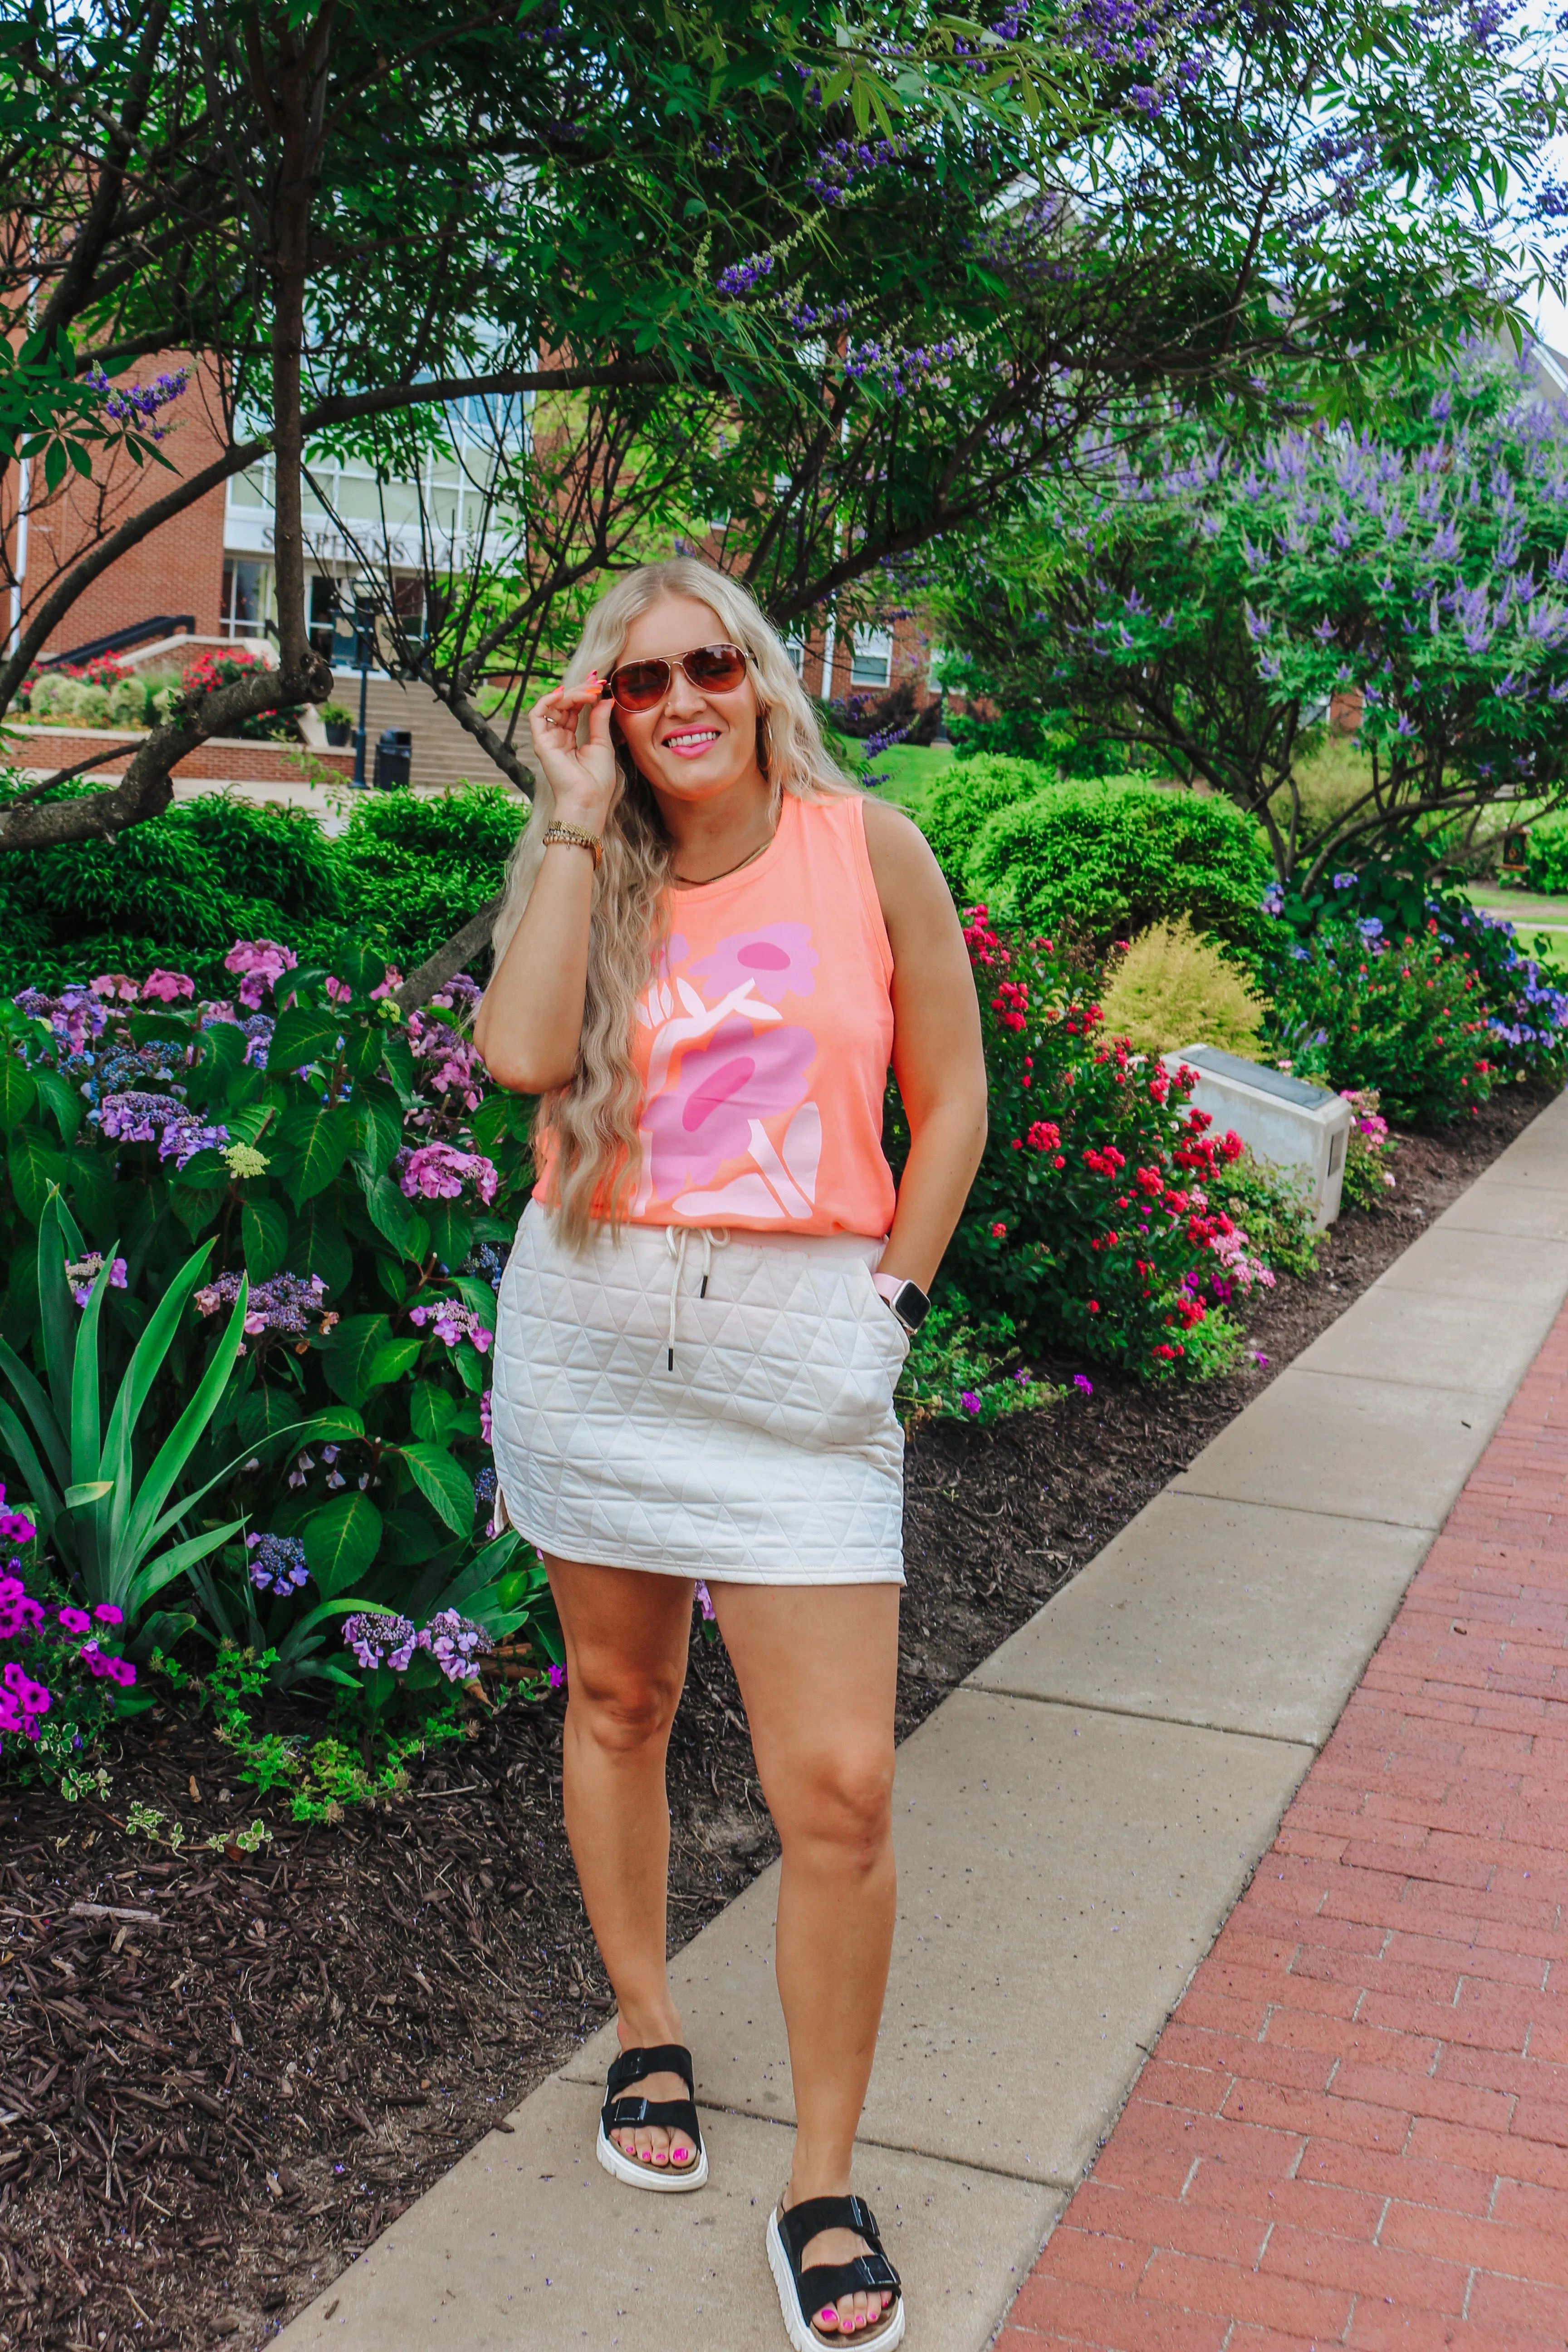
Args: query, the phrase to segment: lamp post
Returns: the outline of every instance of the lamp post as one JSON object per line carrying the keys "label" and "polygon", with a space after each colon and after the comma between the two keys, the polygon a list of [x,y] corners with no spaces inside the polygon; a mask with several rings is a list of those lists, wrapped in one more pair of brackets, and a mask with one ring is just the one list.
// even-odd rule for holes
{"label": "lamp post", "polygon": [[367,625],[363,607],[356,592],[353,609],[355,637],[355,664],[360,675],[359,706],[353,783],[354,789],[366,789],[367,690],[371,652],[374,640],[372,628]]}

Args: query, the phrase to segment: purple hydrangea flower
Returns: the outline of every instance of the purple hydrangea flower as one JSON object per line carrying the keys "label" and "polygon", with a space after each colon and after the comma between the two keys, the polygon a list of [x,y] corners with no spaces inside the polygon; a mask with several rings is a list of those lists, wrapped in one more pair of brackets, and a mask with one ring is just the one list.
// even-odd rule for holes
{"label": "purple hydrangea flower", "polygon": [[248,1565],[252,1583],[261,1591],[285,1596],[301,1587],[309,1579],[304,1545],[300,1539],[268,1533],[247,1535],[245,1542],[254,1554]]}
{"label": "purple hydrangea flower", "polygon": [[472,1681],[479,1675],[479,1656],[491,1651],[495,1645],[484,1628],[450,1609],[438,1612],[416,1636],[417,1645],[429,1653],[449,1682]]}
{"label": "purple hydrangea flower", "polygon": [[349,1616],[343,1622],[343,1639],[363,1669],[374,1670],[385,1665],[397,1674],[407,1670],[418,1638],[412,1622],[398,1613],[366,1611]]}

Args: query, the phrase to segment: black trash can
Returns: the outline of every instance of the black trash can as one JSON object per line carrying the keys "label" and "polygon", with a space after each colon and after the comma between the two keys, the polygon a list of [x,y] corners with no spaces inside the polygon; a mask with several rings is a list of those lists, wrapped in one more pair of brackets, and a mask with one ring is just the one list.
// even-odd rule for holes
{"label": "black trash can", "polygon": [[375,748],[373,782],[378,789],[406,787],[411,783],[412,741],[411,730],[390,728],[384,730]]}

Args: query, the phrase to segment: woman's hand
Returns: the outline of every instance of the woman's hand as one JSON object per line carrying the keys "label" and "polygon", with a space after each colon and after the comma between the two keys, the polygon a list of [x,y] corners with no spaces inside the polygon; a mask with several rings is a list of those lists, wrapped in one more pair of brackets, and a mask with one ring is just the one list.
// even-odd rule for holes
{"label": "woman's hand", "polygon": [[[537,756],[553,794],[555,814],[563,821],[601,835],[616,793],[617,776],[610,730],[613,704],[603,696],[603,683],[596,671],[574,688],[558,688],[543,695],[530,712],[530,728]],[[577,739],[580,716],[585,707],[589,709],[588,740],[580,745]]]}

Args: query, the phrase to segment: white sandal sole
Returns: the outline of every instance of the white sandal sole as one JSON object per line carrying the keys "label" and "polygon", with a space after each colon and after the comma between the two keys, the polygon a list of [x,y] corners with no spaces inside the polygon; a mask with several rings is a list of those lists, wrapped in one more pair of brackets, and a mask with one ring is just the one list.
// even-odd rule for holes
{"label": "white sandal sole", "polygon": [[595,2154],[601,2166],[613,2178],[634,2188],[659,2193],[679,2193],[695,2190],[705,2185],[709,2177],[708,2157],[705,2144],[700,2147],[695,2166],[673,2173],[667,2168],[662,2170],[625,2155],[606,2135],[602,2120],[599,2126]]}
{"label": "white sandal sole", "polygon": [[[793,2352],[826,2352],[834,2340],[816,2335],[801,2315],[793,2272],[778,2230],[776,2207],[768,2219],[765,2242],[769,2263],[780,2301],[781,2313]],[[858,2352],[890,2352],[904,2340],[907,2314],[905,2300],[901,2293],[892,2313],[876,2331],[861,2330],[850,2334],[840,2330],[838,2341]]]}

